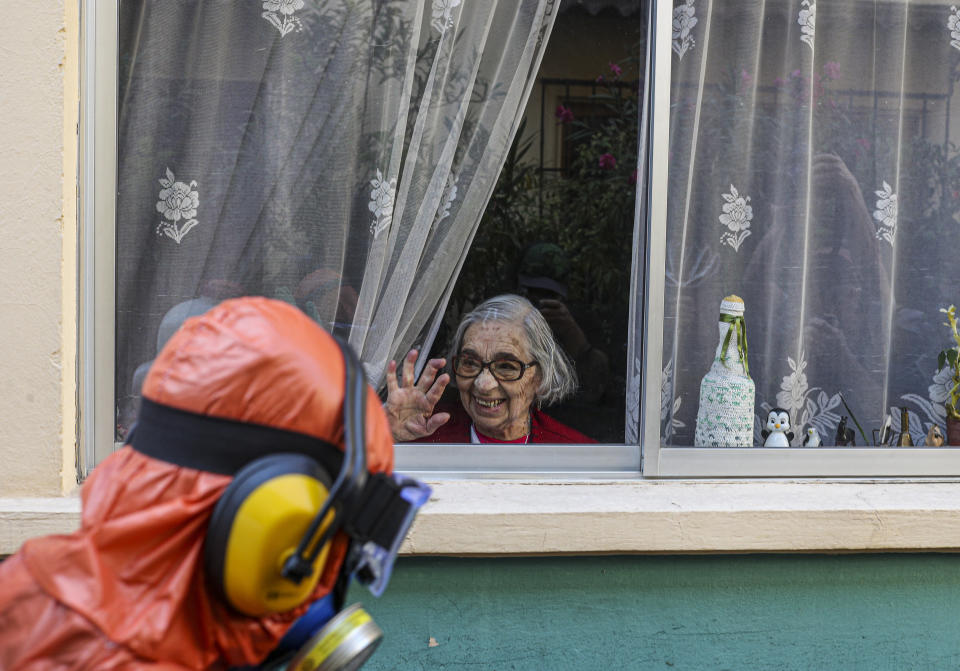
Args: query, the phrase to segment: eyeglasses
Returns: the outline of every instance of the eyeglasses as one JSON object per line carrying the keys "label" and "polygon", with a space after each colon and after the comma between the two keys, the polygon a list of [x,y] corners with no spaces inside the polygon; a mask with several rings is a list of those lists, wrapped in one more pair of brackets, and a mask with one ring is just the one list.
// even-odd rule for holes
{"label": "eyeglasses", "polygon": [[459,355],[454,357],[452,361],[454,373],[458,376],[464,378],[474,378],[479,376],[484,368],[488,368],[493,377],[500,381],[515,381],[520,379],[528,368],[539,364],[535,361],[526,363],[513,359],[497,359],[492,361],[484,362],[475,357],[468,355]]}

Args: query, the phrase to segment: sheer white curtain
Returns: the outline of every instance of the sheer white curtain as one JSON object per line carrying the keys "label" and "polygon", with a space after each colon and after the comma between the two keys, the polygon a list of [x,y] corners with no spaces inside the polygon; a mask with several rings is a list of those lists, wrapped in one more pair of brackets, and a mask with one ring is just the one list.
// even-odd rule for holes
{"label": "sheer white curtain", "polygon": [[446,296],[465,255],[519,122],[553,22],[557,0],[225,0],[161,3],[133,0],[120,3],[119,178],[117,204],[117,398],[121,434],[135,406],[143,373],[169,333],[186,318],[229,296],[259,294],[291,301],[352,344],[364,360],[372,384],[381,384],[387,361],[415,343],[427,344]]}
{"label": "sheer white curtain", "polygon": [[943,426],[947,373],[937,374],[937,353],[951,342],[938,309],[960,301],[960,160],[955,143],[960,126],[960,105],[953,97],[960,59],[960,13],[947,2],[897,0],[834,2],[809,0],[678,1],[674,8],[671,113],[661,434],[668,445],[693,445],[700,379],[710,366],[717,344],[718,307],[723,296],[737,293],[745,299],[750,373],[757,385],[757,445],[761,419],[773,405],[789,410],[798,446],[807,427],[816,427],[827,445],[832,444],[839,419],[852,411],[866,436],[848,419],[858,445],[868,444],[889,413],[897,430],[902,406],[909,410],[914,442],[919,445],[932,424]]}
{"label": "sheer white curtain", "polygon": [[410,16],[414,31],[406,51],[392,50],[383,55],[393,64],[395,95],[367,94],[385,107],[378,117],[382,133],[393,133],[389,142],[383,143],[369,169],[372,175],[370,210],[388,202],[393,211],[381,210],[371,225],[372,237],[350,341],[361,354],[372,381],[381,382],[386,362],[420,339],[427,348],[442,315],[442,310],[520,122],[555,15],[554,0],[494,1],[436,0],[418,16]]}

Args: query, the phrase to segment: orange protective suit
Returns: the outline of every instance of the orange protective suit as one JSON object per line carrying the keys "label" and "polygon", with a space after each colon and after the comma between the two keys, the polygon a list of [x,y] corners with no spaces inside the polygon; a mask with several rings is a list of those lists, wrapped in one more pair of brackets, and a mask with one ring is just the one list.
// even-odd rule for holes
{"label": "orange protective suit", "polygon": [[[313,600],[325,597],[335,582],[346,551],[347,539],[338,533],[312,599],[291,612],[260,618],[244,617],[215,598],[204,581],[203,546],[210,513],[231,477],[178,466],[143,455],[128,445],[101,462],[82,487],[82,527],[74,534],[33,539],[0,565],[0,668],[4,671],[70,669],[171,669],[217,669],[261,662]],[[161,351],[145,381],[143,395],[151,401],[191,412],[300,432],[343,447],[344,362],[338,346],[327,333],[291,305],[262,298],[239,298],[222,303],[204,315],[188,320]],[[394,445],[378,398],[371,388],[367,403],[366,446],[369,472],[390,472]]]}

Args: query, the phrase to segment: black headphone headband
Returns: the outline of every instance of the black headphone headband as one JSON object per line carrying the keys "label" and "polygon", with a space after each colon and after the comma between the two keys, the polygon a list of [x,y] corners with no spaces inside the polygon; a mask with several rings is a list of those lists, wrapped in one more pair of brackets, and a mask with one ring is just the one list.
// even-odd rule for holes
{"label": "black headphone headband", "polygon": [[[344,444],[344,464],[331,492],[331,498],[339,498],[348,506],[355,507],[359,496],[365,485],[368,474],[366,464],[366,444],[365,435],[367,386],[360,362],[352,348],[348,345],[335,338],[342,352],[345,366],[345,388],[343,410]],[[340,494],[338,484],[343,480],[344,492]]]}
{"label": "black headphone headband", "polygon": [[202,415],[170,407],[143,398],[137,421],[126,442],[137,451],[153,458],[189,468],[227,475],[234,475],[253,460],[279,452],[302,454],[316,459],[329,473],[339,473],[344,461],[344,453],[334,445],[313,436],[267,426]]}

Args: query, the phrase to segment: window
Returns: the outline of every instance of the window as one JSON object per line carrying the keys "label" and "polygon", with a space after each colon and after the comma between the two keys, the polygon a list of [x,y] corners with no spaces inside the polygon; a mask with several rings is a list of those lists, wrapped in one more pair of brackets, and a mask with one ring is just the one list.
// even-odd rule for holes
{"label": "window", "polygon": [[[944,5],[891,2],[868,6],[855,3],[711,3],[687,0],[675,6],[670,67],[670,144],[654,150],[654,173],[665,177],[666,207],[653,218],[650,277],[663,288],[651,293],[650,344],[646,352],[647,391],[662,388],[662,405],[647,404],[645,475],[799,475],[884,476],[957,474],[955,449],[895,449],[902,412],[908,417],[912,444],[923,446],[934,426],[943,431],[951,377],[949,365],[938,372],[938,352],[953,343],[940,310],[956,302],[957,268],[952,262],[958,209],[951,102],[959,57],[956,12]],[[721,299],[731,293],[745,300],[749,371],[757,392],[737,412],[734,395],[750,389],[736,362],[739,335],[723,355],[717,327]],[[788,448],[764,448],[763,427],[774,408],[782,409],[794,432]],[[711,420],[726,422],[727,450],[703,429]],[[806,430],[815,428],[826,448],[803,448]],[[707,396],[728,393],[721,410]],[[710,369],[726,380],[699,382]],[[721,336],[736,326],[720,321]],[[662,61],[658,61],[657,78],[667,77]],[[837,436],[838,424],[845,421],[848,430]],[[747,437],[735,436],[745,421]]]}
{"label": "window", "polygon": [[[292,302],[358,349],[373,383],[382,382],[386,363],[412,344],[434,341],[451,285],[523,116],[541,57],[559,8],[552,2],[449,3],[441,6],[390,0],[358,8],[348,3],[263,4],[181,3],[175,9],[127,0],[85,5],[86,52],[96,64],[88,69],[88,90],[96,94],[84,108],[87,134],[104,148],[86,152],[85,202],[100,209],[87,211],[84,287],[84,440],[88,468],[121,442],[136,415],[139,387],[154,355],[178,325],[225,298],[256,293]],[[638,448],[632,449],[631,468],[636,469]]]}
{"label": "window", "polygon": [[[960,211],[953,76],[960,61],[960,16],[943,4],[891,1],[868,7],[853,3],[818,3],[665,1],[447,3],[415,12],[413,2],[383,1],[356,15],[328,2],[285,11],[233,3],[181,3],[175,8],[126,0],[117,4],[84,2],[87,51],[84,148],[83,427],[87,465],[96,463],[122,438],[136,409],[138,383],[164,337],[184,319],[231,295],[260,294],[294,302],[360,350],[373,381],[411,344],[444,346],[460,315],[485,296],[515,288],[525,253],[536,243],[558,244],[567,257],[567,288],[583,307],[591,345],[606,357],[607,372],[558,416],[609,444],[593,447],[398,447],[401,466],[438,473],[639,473],[649,477],[803,476],[934,476],[960,473],[957,450],[876,447],[873,433],[890,416],[888,435],[897,435],[905,408],[913,442],[921,446],[933,424],[945,429],[950,369],[937,370],[937,354],[952,342],[939,309],[958,302],[955,234]],[[717,351],[720,300],[732,293],[744,298],[745,351],[754,388],[748,447],[696,447],[700,384]],[[762,448],[765,417],[775,406],[786,410],[794,434],[789,447]],[[856,446],[833,447],[837,425],[845,414]],[[825,447],[804,448],[800,433],[816,427]],[[342,50],[323,51],[334,29],[345,37]]]}

